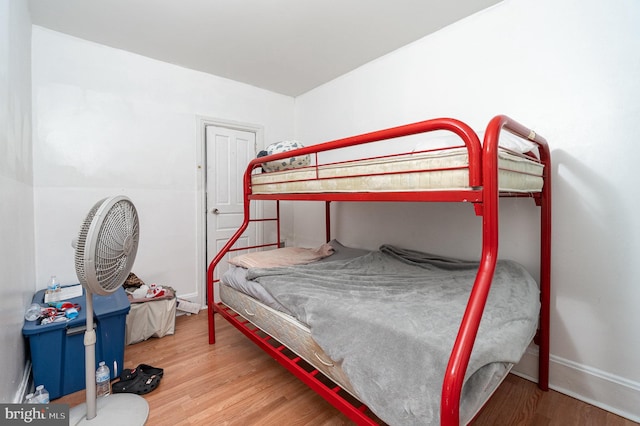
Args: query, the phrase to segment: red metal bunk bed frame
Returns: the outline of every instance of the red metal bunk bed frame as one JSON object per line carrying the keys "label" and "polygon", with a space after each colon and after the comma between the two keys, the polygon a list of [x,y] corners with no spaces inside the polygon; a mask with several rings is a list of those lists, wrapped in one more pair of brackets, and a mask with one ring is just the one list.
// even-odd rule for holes
{"label": "red metal bunk bed frame", "polygon": [[[448,364],[443,380],[440,417],[442,425],[458,425],[460,397],[463,381],[489,291],[498,258],[498,206],[500,197],[532,197],[540,210],[540,296],[541,304],[539,325],[534,341],[539,347],[538,388],[548,390],[549,363],[551,224],[551,165],[550,152],[546,139],[506,116],[500,115],[489,121],[482,146],[474,131],[463,122],[448,118],[433,119],[356,136],[255,159],[250,162],[244,175],[244,221],[237,231],[210,263],[207,274],[207,295],[210,345],[215,343],[214,311],[220,314],[306,384],[355,422],[364,425],[378,424],[374,417],[367,413],[367,407],[345,395],[340,387],[322,378],[318,371],[305,365],[295,354],[287,354],[287,349],[222,303],[214,303],[214,284],[220,280],[214,277],[215,267],[228,252],[257,248],[278,247],[280,239],[279,200],[308,200],[325,201],[326,237],[330,241],[330,201],[453,202],[468,202],[473,204],[477,215],[482,216],[482,252],[479,268]],[[451,131],[463,140],[468,150],[469,188],[464,190],[338,193],[253,194],[251,190],[251,173],[265,162],[309,154],[316,156],[320,152],[437,130]],[[498,185],[498,142],[500,133],[503,129],[537,144],[540,162],[544,165],[542,191],[533,193],[500,192]],[[235,244],[251,222],[275,221],[277,225],[277,242],[249,247],[235,248]],[[276,217],[267,219],[250,217],[250,200],[276,200]]]}

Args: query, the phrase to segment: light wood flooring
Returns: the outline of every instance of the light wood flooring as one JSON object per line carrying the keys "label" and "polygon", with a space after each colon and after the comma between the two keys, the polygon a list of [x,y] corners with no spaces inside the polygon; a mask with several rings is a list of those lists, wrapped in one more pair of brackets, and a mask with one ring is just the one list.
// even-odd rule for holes
{"label": "light wood flooring", "polygon": [[[206,310],[196,315],[177,317],[175,334],[158,339],[154,338],[125,348],[125,368],[133,368],[142,363],[163,368],[165,372],[160,385],[156,390],[144,396],[151,408],[147,425],[243,425],[275,425],[282,426],[305,425],[346,425],[352,422],[302,383],[223,319],[216,316],[216,345],[208,345]],[[476,419],[474,425],[570,425],[627,426],[638,424],[554,391],[543,392],[533,383],[510,374]],[[80,391],[51,402],[76,405],[85,401],[85,392]]]}

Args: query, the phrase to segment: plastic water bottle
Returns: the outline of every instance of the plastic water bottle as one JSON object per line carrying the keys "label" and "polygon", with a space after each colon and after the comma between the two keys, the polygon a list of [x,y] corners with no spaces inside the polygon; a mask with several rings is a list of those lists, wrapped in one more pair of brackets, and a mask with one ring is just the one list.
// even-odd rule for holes
{"label": "plastic water bottle", "polygon": [[60,289],[60,284],[56,276],[54,275],[52,275],[48,283],[48,289],[51,293]]}
{"label": "plastic water bottle", "polygon": [[41,306],[37,303],[32,303],[27,309],[25,313],[25,319],[28,321],[34,321],[41,317]]}
{"label": "plastic water bottle", "polygon": [[111,391],[110,372],[104,361],[101,361],[97,370],[96,371],[96,395],[97,397],[110,395]]}
{"label": "plastic water bottle", "polygon": [[47,404],[51,401],[50,400],[49,392],[45,389],[44,385],[38,385],[34,394],[32,398],[32,402],[38,404]]}
{"label": "plastic water bottle", "polygon": [[25,403],[28,404],[34,404],[35,402],[33,401],[34,393],[30,393],[26,395],[25,399]]}

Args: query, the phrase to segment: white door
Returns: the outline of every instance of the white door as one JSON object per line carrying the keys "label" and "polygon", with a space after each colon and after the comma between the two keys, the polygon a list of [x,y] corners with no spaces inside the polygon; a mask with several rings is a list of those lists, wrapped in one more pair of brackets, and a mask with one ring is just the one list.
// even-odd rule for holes
{"label": "white door", "polygon": [[[213,258],[240,226],[243,220],[243,175],[249,161],[256,157],[256,134],[252,132],[210,125],[206,129],[206,185],[207,267]],[[257,243],[258,230],[255,224],[250,224],[242,238],[237,242],[236,246],[251,246]],[[219,278],[227,269],[227,259],[223,259],[216,269],[214,277]],[[231,253],[232,257],[243,252]],[[216,291],[216,302],[219,302]],[[256,215],[260,212],[251,212]]]}

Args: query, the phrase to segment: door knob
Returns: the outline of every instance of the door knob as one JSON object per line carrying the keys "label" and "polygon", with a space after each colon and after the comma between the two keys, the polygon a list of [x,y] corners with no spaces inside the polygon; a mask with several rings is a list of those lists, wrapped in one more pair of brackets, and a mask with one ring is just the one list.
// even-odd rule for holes
{"label": "door knob", "polygon": [[215,208],[211,210],[211,213],[217,215],[220,213],[219,209]]}

